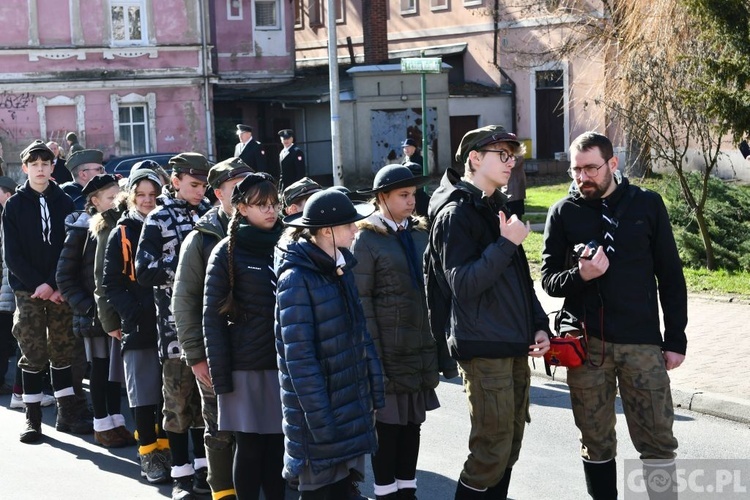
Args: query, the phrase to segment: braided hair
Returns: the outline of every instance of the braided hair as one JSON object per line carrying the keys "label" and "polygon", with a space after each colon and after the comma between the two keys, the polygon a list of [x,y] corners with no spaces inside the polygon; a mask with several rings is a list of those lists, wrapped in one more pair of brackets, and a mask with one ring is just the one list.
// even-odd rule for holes
{"label": "braided hair", "polygon": [[[234,295],[235,274],[234,271],[234,251],[238,232],[240,224],[244,218],[239,209],[240,204],[248,205],[255,204],[275,204],[279,202],[279,198],[276,185],[270,181],[265,181],[254,184],[242,195],[241,199],[236,199],[233,193],[232,200],[232,204],[234,212],[229,224],[228,231],[229,240],[227,249],[228,259],[229,283],[229,292],[225,298],[219,310],[220,314],[231,315],[236,311],[236,301]],[[240,186],[239,184],[234,188],[236,189]]]}

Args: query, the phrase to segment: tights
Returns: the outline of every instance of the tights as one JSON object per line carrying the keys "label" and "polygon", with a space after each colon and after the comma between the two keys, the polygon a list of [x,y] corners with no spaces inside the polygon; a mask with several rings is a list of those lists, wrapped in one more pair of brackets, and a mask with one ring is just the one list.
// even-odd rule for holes
{"label": "tights", "polygon": [[264,434],[235,432],[236,446],[233,467],[234,484],[238,500],[255,500],[259,498],[260,490],[262,487],[266,500],[284,500],[286,483],[282,476],[284,447],[283,434]]}
{"label": "tights", "polygon": [[371,460],[376,485],[390,485],[398,480],[410,480],[416,478],[416,470],[420,441],[420,424],[410,423],[404,425],[388,424],[377,422],[376,427],[378,438],[378,449]]}

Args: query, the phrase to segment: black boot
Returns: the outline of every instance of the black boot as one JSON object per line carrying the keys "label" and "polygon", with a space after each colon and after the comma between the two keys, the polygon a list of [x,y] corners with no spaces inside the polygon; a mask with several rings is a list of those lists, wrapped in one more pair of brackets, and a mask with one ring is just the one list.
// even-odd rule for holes
{"label": "black boot", "polygon": [[481,500],[485,498],[486,491],[479,491],[468,487],[459,479],[456,490],[454,500]]}
{"label": "black boot", "polygon": [[[399,489],[394,498],[398,500],[417,500],[416,493],[416,489],[412,488],[402,488],[404,489]],[[388,498],[390,497],[385,497]]]}
{"label": "black boot", "polygon": [[509,484],[511,476],[512,470],[511,468],[507,468],[503,476],[498,484],[488,489],[485,498],[488,500],[505,500],[507,499]]}
{"label": "black boot", "polygon": [[93,426],[91,421],[83,419],[80,414],[79,407],[76,400],[76,396],[72,395],[58,398],[57,403],[57,412],[56,429],[61,432],[77,434],[89,434],[93,433]]}
{"label": "black boot", "polygon": [[26,403],[25,407],[26,423],[25,428],[20,435],[20,441],[24,443],[31,443],[39,441],[42,437],[41,426],[42,419],[41,402],[35,403]]}
{"label": "black boot", "polygon": [[616,465],[615,458],[603,463],[593,463],[584,461],[583,463],[588,493],[590,494],[593,500],[617,500],[617,482]]}

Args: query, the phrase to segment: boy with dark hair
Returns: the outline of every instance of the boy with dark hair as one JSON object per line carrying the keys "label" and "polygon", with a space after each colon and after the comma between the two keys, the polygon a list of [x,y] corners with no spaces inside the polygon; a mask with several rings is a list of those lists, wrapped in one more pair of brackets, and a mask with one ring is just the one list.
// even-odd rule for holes
{"label": "boy with dark hair", "polygon": [[[158,345],[162,364],[164,429],[167,433],[172,459],[173,499],[191,498],[196,470],[200,470],[197,492],[210,493],[202,473],[207,467],[203,438],[205,425],[201,413],[201,399],[195,377],[190,368],[181,358],[182,351],[177,335],[171,301],[175,276],[181,245],[196,223],[211,207],[204,195],[207,185],[207,175],[211,165],[202,154],[189,152],[177,155],[170,159],[169,166],[172,170],[171,185],[164,188],[157,200],[158,207],[146,217],[137,248],[135,263],[137,281],[144,286],[153,286],[157,315]],[[189,461],[188,432],[190,428],[192,437],[194,454],[196,458],[195,467]]]}
{"label": "boy with dark hair", "polygon": [[2,216],[4,253],[9,272],[9,283],[14,292],[17,306],[13,330],[22,354],[19,365],[23,371],[23,398],[26,405],[26,427],[19,438],[23,442],[37,442],[41,437],[41,411],[43,372],[48,361],[51,365],[52,381],[58,406],[56,426],[58,431],[82,434],[92,432],[92,422],[82,420],[78,413],[72,383],[71,363],[74,340],[72,328],[72,312],[57,289],[55,273],[65,234],[64,220],[74,209],[73,201],[51,179],[54,154],[42,141],[35,141],[21,152],[22,168],[29,178],[7,202]]}

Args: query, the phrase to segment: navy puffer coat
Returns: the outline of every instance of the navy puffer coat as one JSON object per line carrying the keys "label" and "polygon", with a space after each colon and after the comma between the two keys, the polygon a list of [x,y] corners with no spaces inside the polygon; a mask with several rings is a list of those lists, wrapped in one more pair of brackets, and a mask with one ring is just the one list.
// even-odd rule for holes
{"label": "navy puffer coat", "polygon": [[356,262],[348,250],[342,249],[346,262],[342,275],[337,275],[334,261],[318,247],[303,238],[296,240],[283,237],[276,252],[275,267],[278,278],[276,316],[276,345],[279,365],[286,453],[283,475],[287,478],[296,477],[302,465],[308,463],[315,473],[361,455],[375,452],[377,448],[374,410],[385,406],[382,366],[367,328],[351,270]]}

